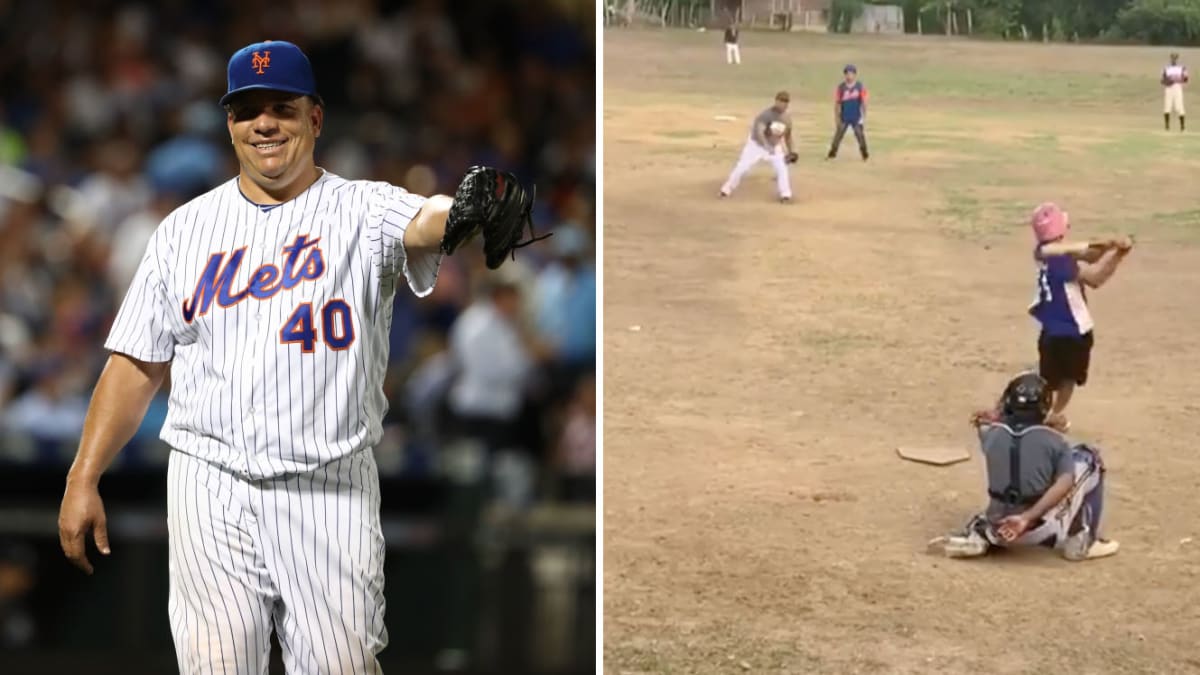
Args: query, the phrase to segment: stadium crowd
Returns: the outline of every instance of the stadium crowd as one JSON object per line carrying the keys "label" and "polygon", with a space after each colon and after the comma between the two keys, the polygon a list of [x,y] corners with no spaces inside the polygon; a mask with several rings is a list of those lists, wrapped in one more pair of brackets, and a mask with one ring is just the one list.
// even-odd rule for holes
{"label": "stadium crowd", "polygon": [[[225,61],[238,47],[262,39],[286,39],[301,45],[312,61],[328,113],[317,147],[317,164],[343,177],[385,180],[419,193],[452,193],[468,165],[486,164],[507,168],[537,188],[536,227],[556,235],[521,251],[497,273],[488,272],[477,254],[448,257],[434,295],[421,301],[398,291],[386,388],[391,406],[377,454],[383,476],[436,471],[441,447],[457,439],[474,439],[518,469],[518,499],[594,499],[595,419],[595,143],[594,14],[547,1],[491,2],[425,0],[392,4],[369,0],[103,2],[0,2],[0,377],[0,459],[8,465],[68,465],[75,451],[92,388],[107,356],[103,339],[153,230],[169,211],[237,173],[218,99],[225,89]],[[163,464],[166,452],[157,438],[167,410],[164,390],[114,470]]]}

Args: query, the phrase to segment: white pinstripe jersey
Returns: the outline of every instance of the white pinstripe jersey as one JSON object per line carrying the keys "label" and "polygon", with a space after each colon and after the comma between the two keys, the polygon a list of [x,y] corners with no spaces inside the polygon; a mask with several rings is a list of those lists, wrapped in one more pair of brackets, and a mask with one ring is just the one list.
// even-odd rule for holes
{"label": "white pinstripe jersey", "polygon": [[146,362],[172,362],[169,409],[160,437],[172,447],[255,479],[308,470],[376,444],[382,435],[381,422],[388,405],[382,387],[388,357],[393,298],[401,275],[419,298],[432,292],[443,256],[435,251],[410,260],[402,244],[405,229],[427,198],[383,182],[350,181],[323,171],[321,178],[296,198],[279,205],[259,206],[242,195],[236,177],[185,204],[165,218],[154,233],[105,343],[106,348]]}

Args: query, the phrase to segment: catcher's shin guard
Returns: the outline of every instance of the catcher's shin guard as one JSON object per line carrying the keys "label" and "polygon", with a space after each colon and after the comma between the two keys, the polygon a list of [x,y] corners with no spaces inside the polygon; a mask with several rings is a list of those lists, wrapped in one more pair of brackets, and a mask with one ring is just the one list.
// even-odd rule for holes
{"label": "catcher's shin guard", "polygon": [[974,517],[962,531],[949,534],[929,541],[929,549],[933,551],[940,550],[947,558],[967,558],[985,556],[992,546],[998,543],[998,538],[986,517],[981,514]]}

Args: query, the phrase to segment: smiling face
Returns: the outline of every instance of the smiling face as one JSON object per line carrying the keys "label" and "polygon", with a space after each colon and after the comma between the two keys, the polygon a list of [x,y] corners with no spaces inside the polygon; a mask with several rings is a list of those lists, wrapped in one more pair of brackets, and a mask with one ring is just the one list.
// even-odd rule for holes
{"label": "smiling face", "polygon": [[227,125],[240,167],[242,189],[255,201],[265,196],[277,201],[286,201],[307,187],[316,173],[314,158],[315,139],[320,135],[323,122],[323,108],[307,97],[279,91],[253,90],[238,95],[227,105]]}

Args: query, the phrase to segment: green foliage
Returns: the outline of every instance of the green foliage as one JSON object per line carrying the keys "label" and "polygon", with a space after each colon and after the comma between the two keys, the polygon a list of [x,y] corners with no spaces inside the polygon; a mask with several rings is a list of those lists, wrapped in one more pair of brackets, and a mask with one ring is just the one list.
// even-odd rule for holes
{"label": "green foliage", "polygon": [[1128,7],[1121,10],[1117,16],[1117,26],[1122,36],[1155,44],[1195,44],[1200,41],[1200,0],[1133,0]]}
{"label": "green foliage", "polygon": [[854,20],[861,15],[866,4],[864,0],[832,0],[829,15],[828,31],[836,33],[849,33]]}

